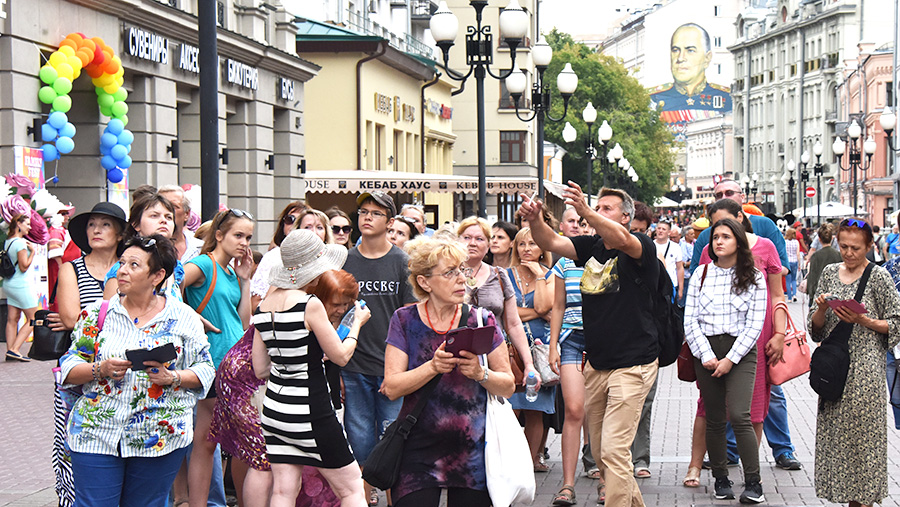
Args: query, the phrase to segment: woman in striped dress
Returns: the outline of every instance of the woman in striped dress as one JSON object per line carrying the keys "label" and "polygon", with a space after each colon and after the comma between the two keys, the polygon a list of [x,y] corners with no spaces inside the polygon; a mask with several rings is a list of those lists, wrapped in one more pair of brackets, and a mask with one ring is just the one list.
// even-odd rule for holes
{"label": "woman in striped dress", "polygon": [[338,245],[325,245],[313,231],[295,229],[281,244],[283,266],[273,268],[268,279],[272,288],[251,319],[256,329],[252,355],[254,371],[260,379],[268,376],[268,380],[261,421],[274,480],[271,507],[294,507],[300,489],[303,466],[317,467],[340,499],[342,506],[366,506],[361,474],[334,411],[324,370],[323,351],[333,363],[343,366],[349,360],[356,348],[360,328],[370,315],[369,310],[356,306],[356,319],[347,337],[342,342],[331,325],[325,307],[319,299],[310,294],[319,277],[328,270],[341,268],[347,256],[347,249]]}

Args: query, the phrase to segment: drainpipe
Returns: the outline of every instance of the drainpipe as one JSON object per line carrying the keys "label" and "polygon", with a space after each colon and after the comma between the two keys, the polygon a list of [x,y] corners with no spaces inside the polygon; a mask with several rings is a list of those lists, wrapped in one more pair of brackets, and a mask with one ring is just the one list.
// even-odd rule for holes
{"label": "drainpipe", "polygon": [[437,83],[442,75],[439,71],[435,71],[435,78],[421,86],[420,93],[421,104],[420,125],[420,156],[421,172],[425,174],[425,169],[426,155],[425,150],[426,146],[425,133],[425,116],[426,110],[425,89]]}
{"label": "drainpipe", "polygon": [[[799,146],[801,155],[805,144],[804,135],[804,113],[805,93],[804,89],[805,79],[805,72],[806,53],[805,48],[806,38],[805,31],[799,27],[800,35],[800,68],[799,91],[798,95],[799,99]],[[804,210],[806,207],[805,183],[798,178],[799,185],[798,192],[799,197],[798,201]],[[808,172],[808,168],[804,165],[803,170]]]}
{"label": "drainpipe", "polygon": [[378,43],[378,48],[375,53],[358,61],[356,67],[356,120],[357,142],[356,150],[357,152],[357,170],[362,170],[362,151],[363,133],[361,129],[362,125],[362,120],[361,73],[362,64],[382,56],[386,52],[387,46],[387,41],[382,41]]}

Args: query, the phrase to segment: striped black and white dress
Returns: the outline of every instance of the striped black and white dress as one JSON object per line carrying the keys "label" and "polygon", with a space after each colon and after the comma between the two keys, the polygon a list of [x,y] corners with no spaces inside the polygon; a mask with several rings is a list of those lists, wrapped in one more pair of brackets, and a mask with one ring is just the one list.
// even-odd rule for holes
{"label": "striped black and white dress", "polygon": [[261,420],[269,462],[274,463],[304,465],[333,469],[352,464],[354,459],[342,428],[336,417],[325,375],[322,350],[314,334],[305,328],[304,316],[307,302],[312,296],[307,295],[291,309],[280,312],[261,312],[258,308],[252,320],[267,348],[272,364],[268,381]]}

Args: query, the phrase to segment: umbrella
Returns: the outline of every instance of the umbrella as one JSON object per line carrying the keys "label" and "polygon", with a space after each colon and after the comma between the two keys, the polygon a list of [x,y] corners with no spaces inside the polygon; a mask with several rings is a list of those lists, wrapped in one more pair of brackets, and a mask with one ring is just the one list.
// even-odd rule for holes
{"label": "umbrella", "polygon": [[[863,210],[858,210],[854,212],[853,208],[838,202],[830,201],[821,204],[821,217],[839,217],[859,215],[864,215],[867,213]],[[808,217],[820,216],[817,206],[811,206],[804,209],[799,207],[791,212],[796,216],[799,217],[804,215]]]}
{"label": "umbrella", "polygon": [[672,208],[681,206],[680,204],[671,199],[664,196],[661,196],[655,200],[653,206],[663,208]]}

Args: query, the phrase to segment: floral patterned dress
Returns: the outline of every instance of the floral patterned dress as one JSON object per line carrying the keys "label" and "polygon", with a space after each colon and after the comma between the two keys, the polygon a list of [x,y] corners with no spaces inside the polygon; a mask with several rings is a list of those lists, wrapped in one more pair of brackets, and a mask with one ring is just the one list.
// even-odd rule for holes
{"label": "floral patterned dress", "polygon": [[[883,335],[856,324],[849,339],[850,368],[842,399],[835,402],[820,401],[818,406],[815,451],[815,487],[817,496],[835,503],[859,502],[870,505],[881,502],[888,494],[887,455],[887,398],[885,384],[887,351],[900,342],[900,297],[887,271],[875,265],[861,300],[873,319],[889,321],[889,335]],[[840,263],[826,266],[823,270],[809,314],[808,323],[812,339],[817,342],[823,341],[840,321],[831,310],[827,310],[825,325],[817,331],[813,331],[812,318],[818,307],[814,300],[821,294],[832,294],[841,299],[851,299],[856,295],[859,279],[847,285],[838,278]]]}
{"label": "floral patterned dress", "polygon": [[125,359],[125,350],[156,347],[169,343],[175,344],[177,358],[166,366],[171,370],[189,369],[197,375],[203,385],[199,390],[152,384],[145,371],[129,369],[122,380],[115,381],[105,378],[83,383],[83,396],[75,403],[67,424],[69,448],[74,452],[135,457],[155,457],[189,445],[193,437],[192,411],[196,402],[212,385],[215,374],[202,324],[191,308],[169,297],[162,311],[140,328],[135,325],[117,296],[110,301],[102,331],[97,327],[101,302],[97,302],[85,308],[73,331],[73,344],[61,361],[61,378],[65,380],[75,366],[111,358]]}

